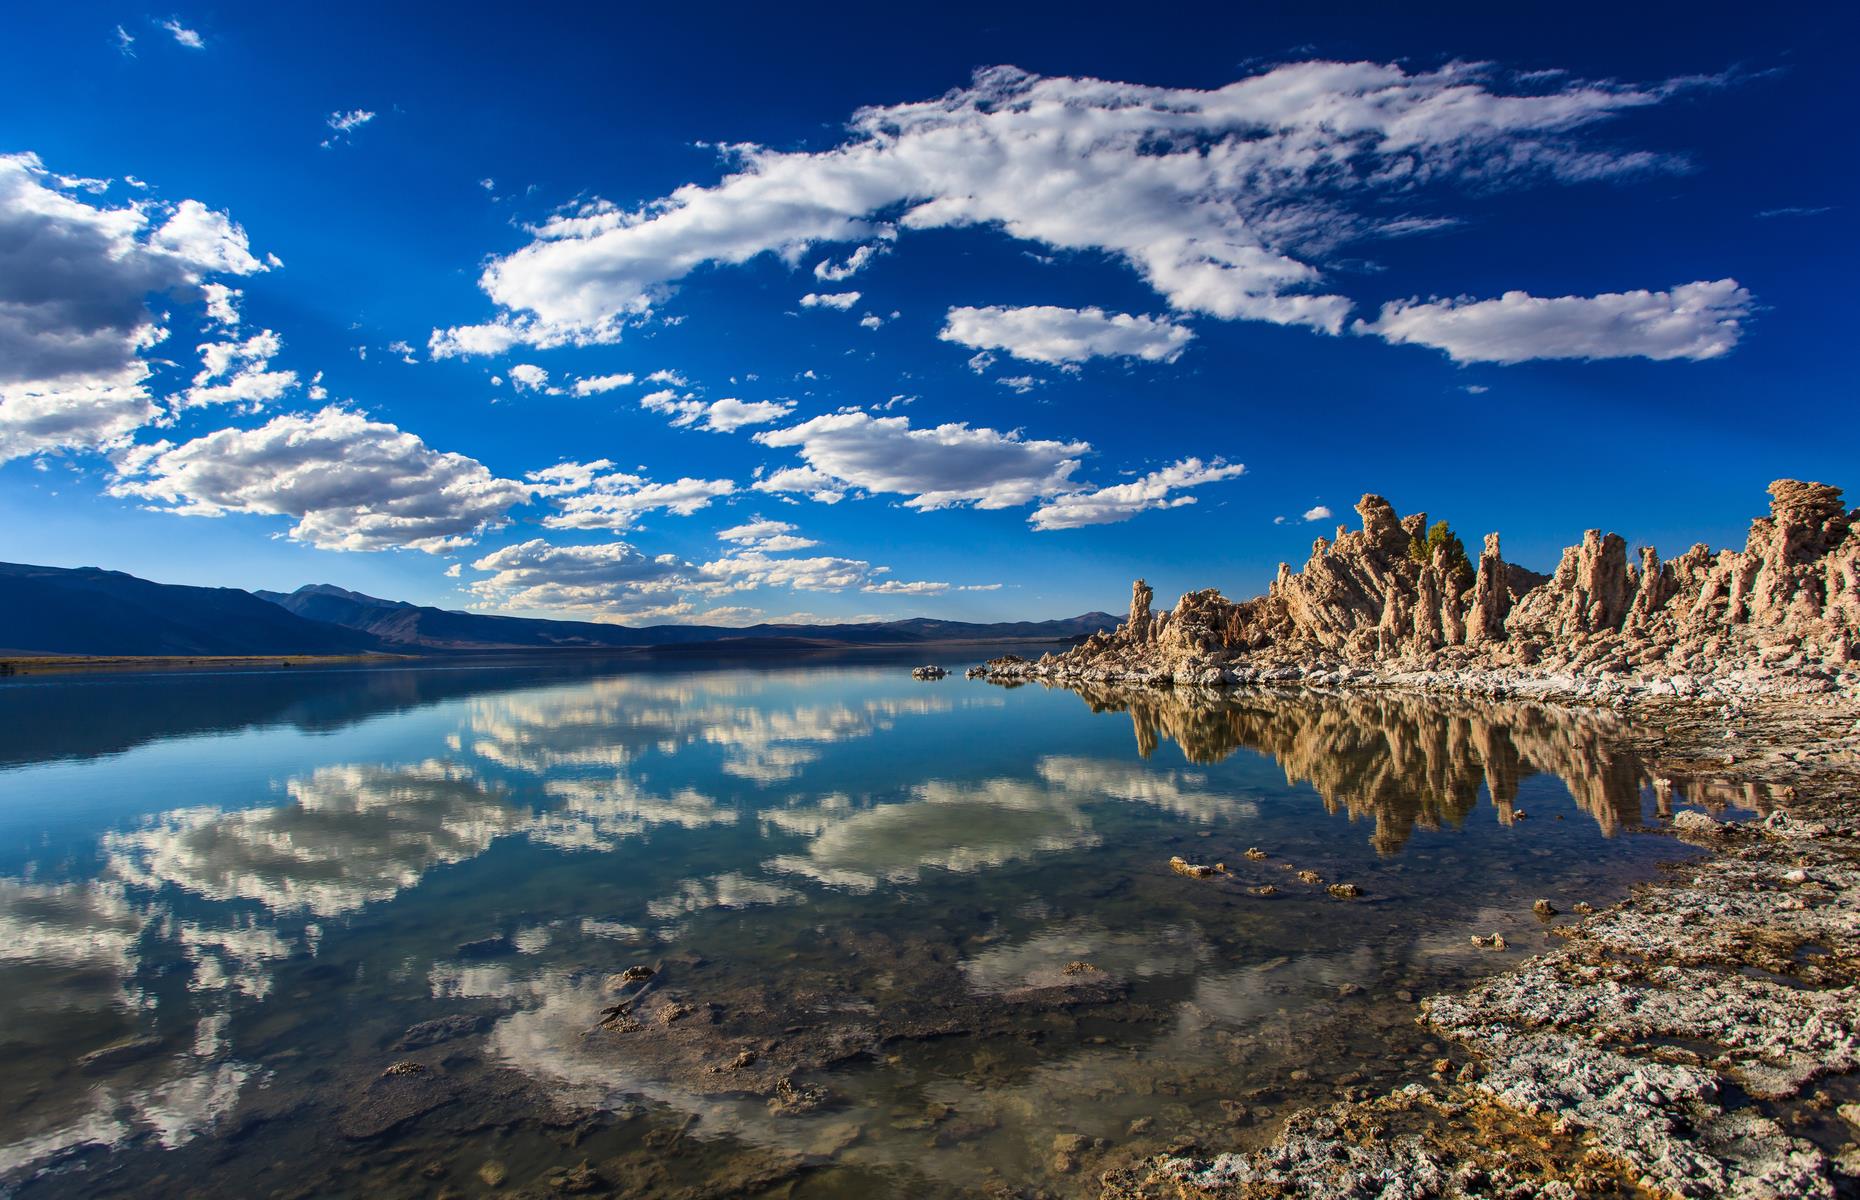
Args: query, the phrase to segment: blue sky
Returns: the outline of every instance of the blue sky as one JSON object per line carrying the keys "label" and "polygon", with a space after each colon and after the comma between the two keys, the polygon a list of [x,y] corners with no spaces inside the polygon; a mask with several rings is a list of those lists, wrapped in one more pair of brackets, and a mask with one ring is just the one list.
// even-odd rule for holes
{"label": "blue sky", "polygon": [[444,606],[630,621],[929,615],[1002,620],[1119,607],[1140,573],[1166,597],[1202,585],[1250,595],[1372,490],[1451,522],[1471,541],[1501,529],[1508,556],[1540,569],[1594,524],[1674,554],[1696,540],[1735,544],[1777,475],[1857,484],[1854,323],[1853,17],[1836,6],[1688,9],[1683,20],[1648,6],[1442,6],[1422,17],[1384,5],[1177,12],[1141,25],[1124,8],[942,7],[930,18],[816,9],[384,12],[358,5],[147,8],[73,4],[15,13],[0,62],[0,559],[118,568],[164,581],[286,589],[317,581]]}

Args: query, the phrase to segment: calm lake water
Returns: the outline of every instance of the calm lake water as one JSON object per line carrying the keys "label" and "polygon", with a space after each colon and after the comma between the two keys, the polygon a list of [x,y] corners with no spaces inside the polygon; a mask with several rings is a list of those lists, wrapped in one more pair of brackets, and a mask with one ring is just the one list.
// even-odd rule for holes
{"label": "calm lake water", "polygon": [[[1105,1165],[1170,1148],[1258,1145],[1292,1108],[1418,1077],[1441,1051],[1414,1022],[1419,995],[1499,968],[1548,939],[1531,901],[1610,903],[1687,849],[1656,830],[1663,803],[1603,717],[1403,700],[1099,695],[961,680],[914,682],[900,659],[868,656],[809,664],[652,670],[545,665],[14,680],[0,690],[0,1192],[38,1196],[1093,1195]],[[1200,880],[1170,870],[1173,855],[1229,871]],[[1360,886],[1359,899],[1337,899],[1296,872]],[[1476,950],[1469,936],[1496,932],[1514,951]]]}

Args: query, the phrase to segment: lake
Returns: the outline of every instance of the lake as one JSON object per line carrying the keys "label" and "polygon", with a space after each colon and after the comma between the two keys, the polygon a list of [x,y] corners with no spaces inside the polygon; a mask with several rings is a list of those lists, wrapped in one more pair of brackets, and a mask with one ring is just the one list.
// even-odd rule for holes
{"label": "lake", "polygon": [[[1415,1021],[1419,996],[1501,969],[1554,937],[1532,903],[1607,905],[1690,849],[1659,832],[1678,799],[1620,744],[1608,715],[1396,698],[1080,692],[961,679],[912,680],[909,659],[890,654],[749,665],[507,662],[400,668],[16,679],[0,687],[0,1189],[36,1196],[1092,1196],[1105,1166],[1165,1150],[1263,1145],[1290,1110],[1422,1078],[1444,1052]],[[1472,945],[1496,932],[1509,951]]]}

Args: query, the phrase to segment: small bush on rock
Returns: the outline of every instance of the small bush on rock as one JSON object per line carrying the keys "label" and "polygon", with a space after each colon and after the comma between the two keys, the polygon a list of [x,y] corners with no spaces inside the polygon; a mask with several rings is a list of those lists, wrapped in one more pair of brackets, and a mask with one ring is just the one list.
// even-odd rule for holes
{"label": "small bush on rock", "polygon": [[1473,573],[1473,568],[1461,539],[1453,533],[1445,519],[1432,524],[1425,537],[1414,537],[1410,543],[1410,557],[1423,565],[1434,561],[1437,549],[1446,548],[1446,568],[1449,575],[1471,577]]}

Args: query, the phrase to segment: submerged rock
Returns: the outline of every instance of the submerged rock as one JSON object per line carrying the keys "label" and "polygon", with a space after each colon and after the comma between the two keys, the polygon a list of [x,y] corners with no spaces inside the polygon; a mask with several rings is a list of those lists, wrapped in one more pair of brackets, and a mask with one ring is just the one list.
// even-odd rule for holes
{"label": "submerged rock", "polygon": [[1224,863],[1208,865],[1191,863],[1179,856],[1174,856],[1169,861],[1170,867],[1175,873],[1193,878],[1204,878],[1228,873]]}
{"label": "submerged rock", "polygon": [[943,667],[932,665],[923,665],[913,669],[911,673],[914,679],[923,680],[940,680],[947,676],[947,672]]}

